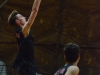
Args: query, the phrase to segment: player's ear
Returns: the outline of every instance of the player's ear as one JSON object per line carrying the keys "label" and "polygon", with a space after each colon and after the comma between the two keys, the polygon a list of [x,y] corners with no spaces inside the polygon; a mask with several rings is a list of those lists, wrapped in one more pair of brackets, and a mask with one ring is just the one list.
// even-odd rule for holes
{"label": "player's ear", "polygon": [[16,24],[18,24],[19,26],[20,22],[18,19],[17,19],[15,20]]}
{"label": "player's ear", "polygon": [[78,59],[80,59],[80,55],[79,53]]}

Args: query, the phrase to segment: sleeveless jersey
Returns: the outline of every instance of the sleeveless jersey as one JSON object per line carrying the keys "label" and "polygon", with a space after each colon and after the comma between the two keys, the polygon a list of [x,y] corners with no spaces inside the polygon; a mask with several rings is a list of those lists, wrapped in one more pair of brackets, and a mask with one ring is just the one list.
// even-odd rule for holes
{"label": "sleeveless jersey", "polygon": [[[18,28],[16,31],[16,38],[18,45],[18,51],[19,49],[18,53],[14,62],[17,63],[22,63],[22,65],[24,65],[28,67],[35,67],[34,56],[34,39],[29,32],[28,36],[25,38],[24,37],[22,31],[22,29]],[[19,66],[20,68],[20,65]],[[21,65],[21,67],[22,67],[22,66]]]}
{"label": "sleeveless jersey", "polygon": [[72,65],[73,64],[69,64],[67,65],[66,65],[60,68],[54,75],[64,75],[66,72],[68,67]]}

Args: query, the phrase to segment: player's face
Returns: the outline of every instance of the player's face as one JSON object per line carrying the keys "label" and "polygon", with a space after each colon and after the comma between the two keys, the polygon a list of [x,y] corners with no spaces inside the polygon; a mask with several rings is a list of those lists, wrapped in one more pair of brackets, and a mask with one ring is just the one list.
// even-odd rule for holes
{"label": "player's face", "polygon": [[24,15],[18,14],[16,16],[19,21],[20,25],[22,25],[23,26],[26,22],[26,17],[22,16]]}

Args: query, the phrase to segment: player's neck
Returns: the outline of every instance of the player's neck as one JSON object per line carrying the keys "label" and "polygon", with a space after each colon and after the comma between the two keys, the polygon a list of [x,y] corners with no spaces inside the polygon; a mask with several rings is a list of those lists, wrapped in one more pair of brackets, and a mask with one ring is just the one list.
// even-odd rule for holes
{"label": "player's neck", "polygon": [[66,65],[71,64],[77,66],[78,63],[77,62],[71,63],[66,62],[65,66]]}

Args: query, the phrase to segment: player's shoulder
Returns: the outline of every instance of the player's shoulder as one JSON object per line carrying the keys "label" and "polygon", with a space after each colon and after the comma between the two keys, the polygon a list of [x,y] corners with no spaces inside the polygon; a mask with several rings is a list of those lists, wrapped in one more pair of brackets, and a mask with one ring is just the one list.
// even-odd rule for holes
{"label": "player's shoulder", "polygon": [[78,66],[77,66],[71,65],[73,66],[68,67],[67,72],[66,71],[65,75],[78,75],[79,71],[79,70]]}
{"label": "player's shoulder", "polygon": [[74,65],[72,65],[68,67],[70,68],[68,69],[79,69],[79,67]]}
{"label": "player's shoulder", "polygon": [[68,67],[68,70],[72,71],[76,71],[80,69],[79,68],[78,66],[71,65],[73,66]]}

